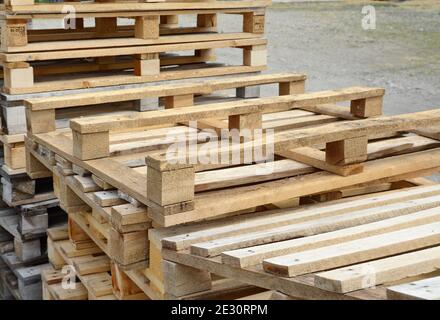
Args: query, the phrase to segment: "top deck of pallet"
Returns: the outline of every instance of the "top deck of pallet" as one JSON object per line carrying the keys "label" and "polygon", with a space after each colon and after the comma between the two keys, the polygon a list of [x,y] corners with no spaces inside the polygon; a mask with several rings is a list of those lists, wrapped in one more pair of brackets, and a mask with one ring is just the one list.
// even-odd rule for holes
{"label": "top deck of pallet", "polygon": [[[93,96],[59,97],[38,99],[28,102],[29,115],[35,114],[35,120],[29,123],[29,151],[41,160],[36,148],[40,145],[70,162],[91,172],[109,184],[149,207],[149,214],[156,223],[165,226],[220,216],[220,215],[306,195],[327,192],[355,185],[380,181],[396,181],[410,175],[416,176],[438,170],[438,141],[418,136],[392,138],[399,132],[410,131],[439,124],[440,116],[437,110],[398,116],[359,119],[357,106],[361,100],[375,101],[383,96],[383,90],[379,88],[351,88],[302,94],[292,94],[292,83],[304,82],[304,77],[273,78],[272,82],[280,82],[280,96],[209,104],[193,104],[194,95],[211,93],[214,87],[199,84],[145,89]],[[198,121],[206,128],[222,129],[241,128],[241,123],[257,128],[274,129],[274,152],[281,158],[272,161],[276,174],[256,175],[255,170],[258,165],[247,163],[236,169],[236,164],[180,164],[173,166],[162,156],[170,142],[167,131],[190,136],[197,131],[185,125],[189,121]],[[171,109],[79,118],[70,122],[71,130],[56,131],[52,121],[57,106],[62,109],[84,103],[106,103],[111,100],[138,99],[142,97],[165,96]],[[229,82],[229,88],[257,85],[258,76],[247,82]],[[352,102],[352,109],[332,104],[348,100]],[[372,109],[365,110],[364,116],[381,111],[375,103]],[[253,144],[245,143],[239,145],[237,150],[244,151]],[[167,186],[165,177],[176,175]],[[328,172],[309,172],[314,167]],[[252,121],[236,121],[242,117]],[[381,141],[373,140],[385,137],[392,137]],[[223,146],[215,146],[221,154]],[[120,179],[121,171],[126,179]],[[299,162],[307,165],[302,167]]]}
{"label": "top deck of pallet", "polygon": [[70,10],[75,10],[76,14],[119,12],[152,12],[164,14],[174,14],[178,12],[182,12],[188,10],[218,10],[248,8],[263,8],[271,5],[272,0],[256,0],[210,1],[182,2],[147,2],[143,3],[135,2],[107,2],[103,3],[85,2],[40,3],[32,4],[33,1],[23,1],[23,4],[18,4],[21,0],[17,0],[17,4],[5,5],[0,6],[0,9],[5,17],[12,18],[16,15],[32,17],[47,18],[54,15],[65,16],[66,5],[69,5]]}

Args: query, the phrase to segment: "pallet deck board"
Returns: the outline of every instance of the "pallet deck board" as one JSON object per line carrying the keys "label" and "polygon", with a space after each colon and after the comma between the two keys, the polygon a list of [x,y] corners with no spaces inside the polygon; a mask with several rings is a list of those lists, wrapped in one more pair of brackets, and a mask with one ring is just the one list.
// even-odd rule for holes
{"label": "pallet deck board", "polygon": [[[255,260],[257,264],[243,265],[231,265],[222,260],[223,256],[203,257],[189,251],[189,245],[171,248],[169,244],[172,238],[177,240],[179,236],[167,237],[167,229],[153,231],[155,238],[165,246],[162,251],[165,258],[183,264],[236,279],[272,290],[278,290],[290,296],[308,299],[387,299],[387,285],[398,280],[404,283],[410,281],[414,276],[429,277],[429,274],[437,269],[438,261],[436,254],[439,248],[438,244],[423,244],[417,249],[407,246],[405,240],[400,236],[396,238],[396,243],[400,249],[396,252],[388,251],[368,262],[357,264],[353,261],[341,260],[344,267],[338,269],[334,266],[320,264],[319,268],[333,270],[296,276],[290,278],[267,272],[263,268],[262,260]],[[363,240],[355,240],[360,243],[365,242],[360,248],[366,252],[369,246],[381,246],[392,240],[392,235],[402,233],[406,237],[413,237],[417,235],[410,230],[431,230],[435,223],[430,225],[433,220],[421,220],[419,228],[410,221],[426,214],[438,215],[437,208],[417,211],[398,217],[389,216],[371,224],[383,227],[382,235],[370,237],[367,233],[363,235]],[[422,190],[428,191],[430,187],[417,187],[402,191],[394,191],[383,194],[382,198],[393,198],[397,205],[403,204],[399,199],[404,199],[413,192],[419,193],[415,199],[427,199]],[[343,250],[344,245],[349,245],[351,240],[347,238],[343,243],[335,246],[330,243],[322,242],[321,254],[317,254],[314,249],[304,248],[304,255],[311,254],[318,260],[324,258],[324,254],[330,253],[333,246],[337,250]],[[388,229],[387,224],[394,220],[409,221],[399,232]],[[293,239],[288,241],[307,244],[312,242],[315,237],[326,237],[326,232],[316,236],[308,235],[298,239]],[[271,246],[275,249],[280,243],[274,238],[273,243],[261,246],[243,248],[237,251],[249,254],[255,249]],[[181,234],[183,240],[190,227],[180,226],[168,231],[169,234]],[[357,228],[368,228],[367,224],[356,227],[352,227],[329,233],[347,232],[347,236]],[[213,233],[212,239],[228,239],[228,233]],[[374,203],[377,197],[373,196],[358,200],[359,204],[366,201]],[[200,227],[206,226],[206,231],[213,230],[209,222],[199,223]],[[368,241],[374,237],[383,238],[380,242]],[[351,205],[356,206],[356,200],[348,203],[348,211]],[[435,237],[435,233],[428,233],[424,235]],[[192,246],[198,246],[196,239]],[[291,256],[301,256],[300,252]],[[217,230],[226,229],[227,221],[225,226]],[[376,277],[366,279],[370,275]],[[307,213],[307,208],[302,210]],[[388,290],[392,290],[392,285]]]}

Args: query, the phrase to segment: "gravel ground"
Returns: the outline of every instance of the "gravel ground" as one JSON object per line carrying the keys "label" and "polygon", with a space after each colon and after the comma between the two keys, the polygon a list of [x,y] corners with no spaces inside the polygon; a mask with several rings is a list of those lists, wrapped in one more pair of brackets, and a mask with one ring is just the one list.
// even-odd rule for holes
{"label": "gravel ground", "polygon": [[[426,110],[440,107],[440,0],[430,1],[415,1],[399,3],[368,2],[276,3],[269,9],[266,20],[267,36],[269,43],[268,72],[298,71],[308,74],[307,90],[324,90],[356,85],[376,86],[386,88],[384,111],[388,115]],[[374,5],[376,12],[376,30],[364,30],[361,26],[363,5]],[[228,18],[225,29],[234,26],[232,19]],[[235,52],[233,58],[240,59],[240,52]],[[440,175],[434,175],[431,179],[440,181]]]}
{"label": "gravel ground", "polygon": [[[378,86],[386,89],[385,106],[385,114],[396,114],[440,107],[440,1],[425,1],[418,7],[417,2],[391,3],[375,2],[349,3],[345,2],[303,3],[276,3],[269,10],[266,21],[269,44],[269,72],[296,71],[306,73],[309,77],[307,90],[324,90],[356,85]],[[362,6],[370,4],[376,8],[376,30],[363,30],[361,26],[362,15]],[[221,26],[226,29],[235,25],[229,17]],[[238,60],[240,52],[233,52]]]}

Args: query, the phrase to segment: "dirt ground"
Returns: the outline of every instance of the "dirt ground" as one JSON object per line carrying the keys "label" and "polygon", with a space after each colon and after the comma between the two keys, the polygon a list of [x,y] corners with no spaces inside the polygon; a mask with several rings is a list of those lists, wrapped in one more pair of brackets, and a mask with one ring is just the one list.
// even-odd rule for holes
{"label": "dirt ground", "polygon": [[[343,1],[339,2],[276,3],[268,11],[266,23],[267,37],[269,41],[268,72],[305,72],[308,76],[307,90],[322,90],[340,88],[348,86],[359,85],[382,87],[386,89],[384,108],[385,114],[396,114],[440,108],[440,0],[419,0],[403,2]],[[366,5],[373,5],[376,10],[376,30],[365,30],[361,28],[362,7]],[[432,180],[440,181],[440,174],[431,177]],[[240,54],[236,52],[235,58],[239,59]]]}
{"label": "dirt ground", "polygon": [[[376,86],[386,88],[385,114],[396,114],[440,107],[440,0],[428,1],[384,2],[359,1],[341,2],[276,3],[269,9],[266,20],[269,55],[269,72],[296,71],[306,73],[309,77],[307,90],[324,90],[356,85]],[[376,12],[376,30],[364,30],[361,25],[363,15],[361,10],[364,5],[374,5]]]}

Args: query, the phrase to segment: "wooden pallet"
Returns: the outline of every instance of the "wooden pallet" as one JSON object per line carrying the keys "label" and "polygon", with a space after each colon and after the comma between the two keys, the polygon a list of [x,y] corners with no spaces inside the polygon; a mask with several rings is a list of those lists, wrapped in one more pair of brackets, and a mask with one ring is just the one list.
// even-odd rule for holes
{"label": "wooden pallet", "polygon": [[[112,279],[110,273],[110,261],[100,249],[93,243],[85,241],[73,243],[69,240],[69,233],[67,227],[52,228],[48,230],[48,250],[49,260],[52,266],[42,273],[43,289],[43,300],[115,300],[112,288]],[[79,281],[74,283],[75,275]]]}
{"label": "wooden pallet", "polygon": [[[121,41],[121,47],[113,43],[113,39],[107,39],[106,48],[93,48],[95,40],[81,40],[84,46],[72,49],[70,45],[63,50],[49,51],[46,45],[29,52],[19,53],[0,53],[0,60],[4,70],[4,80],[3,91],[10,94],[28,93],[127,84],[224,75],[257,72],[265,69],[267,52],[266,47],[267,41],[261,38],[249,37],[243,33],[226,36],[189,35],[188,42],[181,39],[180,43],[154,45],[137,43],[129,44],[127,40]],[[219,48],[238,48],[243,50],[243,60],[232,65],[204,62],[207,52],[209,58],[211,50]],[[177,52],[195,52],[189,55],[175,55]],[[182,35],[178,39],[186,37]],[[200,55],[206,55],[200,59]]]}
{"label": "wooden pallet", "polygon": [[[222,0],[210,1],[183,1],[179,2],[173,1],[145,1],[141,2],[120,0],[122,1],[107,1],[103,2],[99,1],[82,3],[73,1],[68,3],[74,8],[75,12],[80,13],[118,12],[159,11],[192,10],[196,10],[201,8],[214,10],[221,9],[248,8],[257,7],[266,7],[270,5],[272,1],[264,0],[242,0],[226,1]],[[65,3],[36,3],[30,0],[7,0],[0,8],[3,11],[8,14],[57,14],[63,17],[65,13],[64,9]]]}
{"label": "wooden pallet", "polygon": [[[208,212],[210,218],[220,218],[225,215],[251,213],[257,217],[266,214],[260,210],[289,207],[304,203],[316,202],[411,186],[402,180],[436,171],[440,166],[436,160],[438,141],[416,135],[404,135],[395,132],[412,130],[415,126],[437,122],[436,112],[394,117],[384,117],[358,120],[360,115],[367,116],[371,109],[359,111],[356,107],[360,102],[353,102],[351,110],[337,105],[320,103],[347,100],[368,99],[384,93],[379,90],[363,88],[342,91],[291,95],[212,104],[205,104],[170,110],[136,112],[121,117],[120,123],[130,129],[125,132],[111,130],[109,156],[90,160],[81,160],[74,153],[74,142],[69,131],[57,130],[47,116],[44,121],[32,121],[26,142],[28,153],[28,172],[32,175],[53,174],[56,193],[71,222],[76,224],[97,246],[111,258],[127,284],[113,287],[138,288],[151,298],[176,298],[206,291],[206,288],[185,284],[176,289],[164,274],[182,269],[174,264],[162,267],[161,246],[151,238],[152,231],[164,224],[157,216],[148,199],[146,175],[148,168],[145,158],[168,146],[162,139],[170,127],[156,125],[173,123],[172,128],[184,134],[195,130],[181,124],[194,119],[201,120],[207,126],[218,128],[229,127],[223,119],[229,114],[222,113],[233,105],[240,106],[236,114],[246,113],[253,106],[269,105],[269,111],[263,115],[263,128],[275,128],[282,138],[298,132],[320,132],[312,146],[328,142],[327,129],[352,127],[344,132],[344,138],[351,137],[353,126],[369,137],[366,164],[357,164],[364,172],[348,176],[341,175],[341,171],[334,172],[337,166],[325,166],[325,161],[300,163],[287,157],[275,160],[281,165],[274,175],[255,175],[253,164],[239,167],[239,176],[236,168],[202,166],[196,170],[195,200],[211,199],[209,211],[195,205],[197,216],[183,222],[188,222],[208,218],[203,212]],[[158,95],[152,88],[138,91],[115,92],[111,94],[85,95],[36,99],[27,103],[29,113],[48,110],[49,115],[58,107],[76,107],[83,104],[100,103],[121,99],[131,100]],[[95,126],[106,129],[114,123],[111,115],[73,120],[70,126],[75,130]],[[280,93],[286,94],[305,79],[273,82],[282,83]],[[193,101],[193,96],[204,92],[189,85],[186,89],[190,99],[167,99],[175,103]],[[250,183],[252,188],[250,201],[239,199]],[[238,82],[227,88],[249,87],[256,82]],[[369,132],[358,125],[364,123],[375,129]],[[260,194],[261,187],[268,188],[266,197]],[[176,97],[185,95],[174,86]],[[296,110],[288,109],[301,101]],[[173,228],[158,229],[172,232]],[[94,140],[95,145],[106,145]],[[202,110],[210,110],[202,116]],[[208,94],[214,90],[209,86]],[[148,127],[153,121],[156,126]],[[167,97],[168,92],[160,90]],[[213,109],[222,111],[211,113]],[[131,125],[140,119],[136,126]]]}
{"label": "wooden pallet", "polygon": [[1,280],[15,299],[18,300],[37,300],[41,299],[41,294],[42,290],[40,276],[42,270],[48,266],[43,260],[37,260],[31,263],[24,263],[16,256],[14,252],[9,252],[2,255],[1,258],[7,266],[6,270],[1,275]]}
{"label": "wooden pallet", "polygon": [[[65,49],[67,44],[69,48],[83,48],[91,45],[95,48],[101,48],[108,47],[109,39],[115,47],[130,44],[134,45],[183,43],[184,42],[193,42],[191,35],[200,38],[203,33],[205,39],[215,40],[220,38],[224,40],[237,38],[237,34],[229,36],[225,33],[217,33],[217,16],[223,14],[234,14],[242,20],[242,26],[236,32],[243,32],[243,37],[260,37],[264,33],[265,7],[256,2],[250,7],[235,7],[238,1],[224,1],[224,7],[215,9],[205,8],[205,4],[199,2],[199,7],[188,10],[182,9],[165,11],[160,7],[144,10],[135,11],[87,12],[74,12],[75,18],[68,13],[73,13],[74,5],[66,9],[71,10],[65,14],[49,13],[44,14],[34,13],[16,13],[0,12],[2,29],[1,42],[0,48],[2,52],[33,52],[45,47],[44,51]],[[34,20],[44,18],[49,23],[44,30],[28,30],[28,24]],[[188,16],[195,17],[194,23],[179,24],[179,17]],[[67,19],[64,29],[59,29],[59,23],[50,24],[51,19]],[[117,18],[131,18],[133,25],[118,25]],[[95,26],[85,26],[83,18],[93,18]]]}
{"label": "wooden pallet", "polygon": [[[299,108],[335,114],[339,107],[327,106],[315,108],[320,101],[356,100],[378,94],[376,89],[352,88],[344,90],[267,98],[257,100],[197,106],[178,109],[136,113],[128,116],[85,118],[72,121],[73,137],[68,133],[35,134],[33,143],[41,144],[71,162],[88,170],[111,185],[140,202],[150,207],[149,215],[157,224],[166,226],[219,216],[228,213],[314,193],[322,193],[355,185],[385,179],[394,180],[398,177],[436,171],[438,166],[434,159],[436,150],[420,151],[438,146],[438,141],[413,135],[388,140],[372,141],[375,137],[413,130],[420,126],[434,125],[438,120],[437,110],[406,115],[359,120],[331,123],[322,125],[320,129],[290,129],[310,125],[307,119],[295,119],[275,135],[275,153],[290,161],[274,163],[277,175],[255,175],[255,165],[234,169],[227,165],[215,166],[219,171],[203,172],[214,167],[203,165],[178,165],[175,170],[166,164],[166,160],[151,144],[129,143],[124,145],[114,130],[142,128],[148,125],[213,118],[234,117],[254,111],[256,105],[261,110],[285,112],[297,104]],[[321,174],[311,174],[298,185],[297,180],[287,178],[299,174],[311,167],[327,171],[328,176]],[[154,179],[148,180],[138,174],[150,171]],[[171,179],[171,173],[176,179],[173,189],[165,183]],[[289,167],[296,161],[303,162],[303,167]],[[342,108],[341,116],[355,117]],[[128,178],[124,182],[119,179],[120,171]],[[392,173],[386,169],[390,164],[397,169]],[[324,122],[339,120],[326,116]],[[216,122],[216,127],[223,127],[228,124]],[[108,156],[116,161],[110,167]],[[326,152],[320,150],[323,144],[327,144]],[[317,188],[315,183],[318,179],[323,183]],[[133,142],[134,131],[131,131],[129,139]],[[286,179],[279,181],[267,181],[282,177]],[[237,147],[245,150],[249,143]],[[226,204],[212,199],[225,199]],[[258,182],[255,186],[239,186]],[[249,198],[243,202],[242,192]],[[396,156],[403,153],[412,153],[405,156]],[[422,167],[413,166],[412,160]],[[151,189],[147,187],[148,181],[152,183]],[[228,190],[219,189],[234,186]],[[259,186],[265,186],[264,193]],[[277,188],[276,196],[271,194]],[[167,199],[167,193],[174,195]],[[147,155],[146,166],[143,161]],[[162,185],[156,181],[165,181]],[[242,174],[237,177],[237,170]]]}
{"label": "wooden pallet", "polygon": [[[47,271],[47,275],[43,273],[43,290],[45,299],[69,300],[76,299],[80,300],[93,299],[106,300],[110,299],[127,300],[142,300],[154,298],[159,299],[160,295],[156,293],[148,296],[127,274],[137,280],[141,279],[142,286],[148,286],[149,279],[142,275],[144,268],[128,270],[108,258],[95,243],[96,233],[90,233],[88,226],[83,230],[80,225],[76,223],[74,219],[70,219],[68,233],[64,230],[63,240],[60,239],[61,230],[49,230],[48,235],[49,256],[53,269]],[[225,279],[215,279],[211,282],[213,287],[206,291],[181,297],[183,299],[233,299],[262,291],[260,289]],[[80,281],[75,289],[69,290],[62,287],[60,283],[65,274],[60,273],[59,269],[67,264],[75,266],[75,271]],[[147,292],[152,292],[150,288]]]}
{"label": "wooden pallet", "polygon": [[[169,229],[151,229],[149,238],[162,248],[163,257],[178,264],[217,274],[271,290],[276,290],[295,299],[438,299],[438,275],[440,247],[439,228],[439,185],[432,185],[391,192],[341,203],[337,201],[328,204],[314,205],[302,208],[279,210],[258,216],[253,215],[243,216],[232,221],[228,219]],[[194,287],[198,281],[193,277]]]}
{"label": "wooden pallet", "polygon": [[25,153],[24,138],[24,134],[8,135],[0,135],[0,140],[2,144],[3,152],[3,171],[11,176],[26,172],[23,170],[19,170],[25,168]]}
{"label": "wooden pallet", "polygon": [[13,174],[3,166],[0,171],[2,178],[1,177],[2,191],[2,199],[8,206],[13,207],[54,199],[55,197],[53,193],[52,182],[52,177],[31,179],[27,176],[23,169],[15,170]]}
{"label": "wooden pallet", "polygon": [[41,299],[41,285],[40,276],[41,270],[47,267],[47,256],[46,231],[49,225],[55,225],[65,220],[65,214],[58,208],[59,200],[48,200],[41,202],[21,205],[15,208],[6,208],[0,209],[0,251],[3,260],[6,265],[0,276],[0,281],[4,290],[3,294],[7,291],[16,299],[30,300]]}

